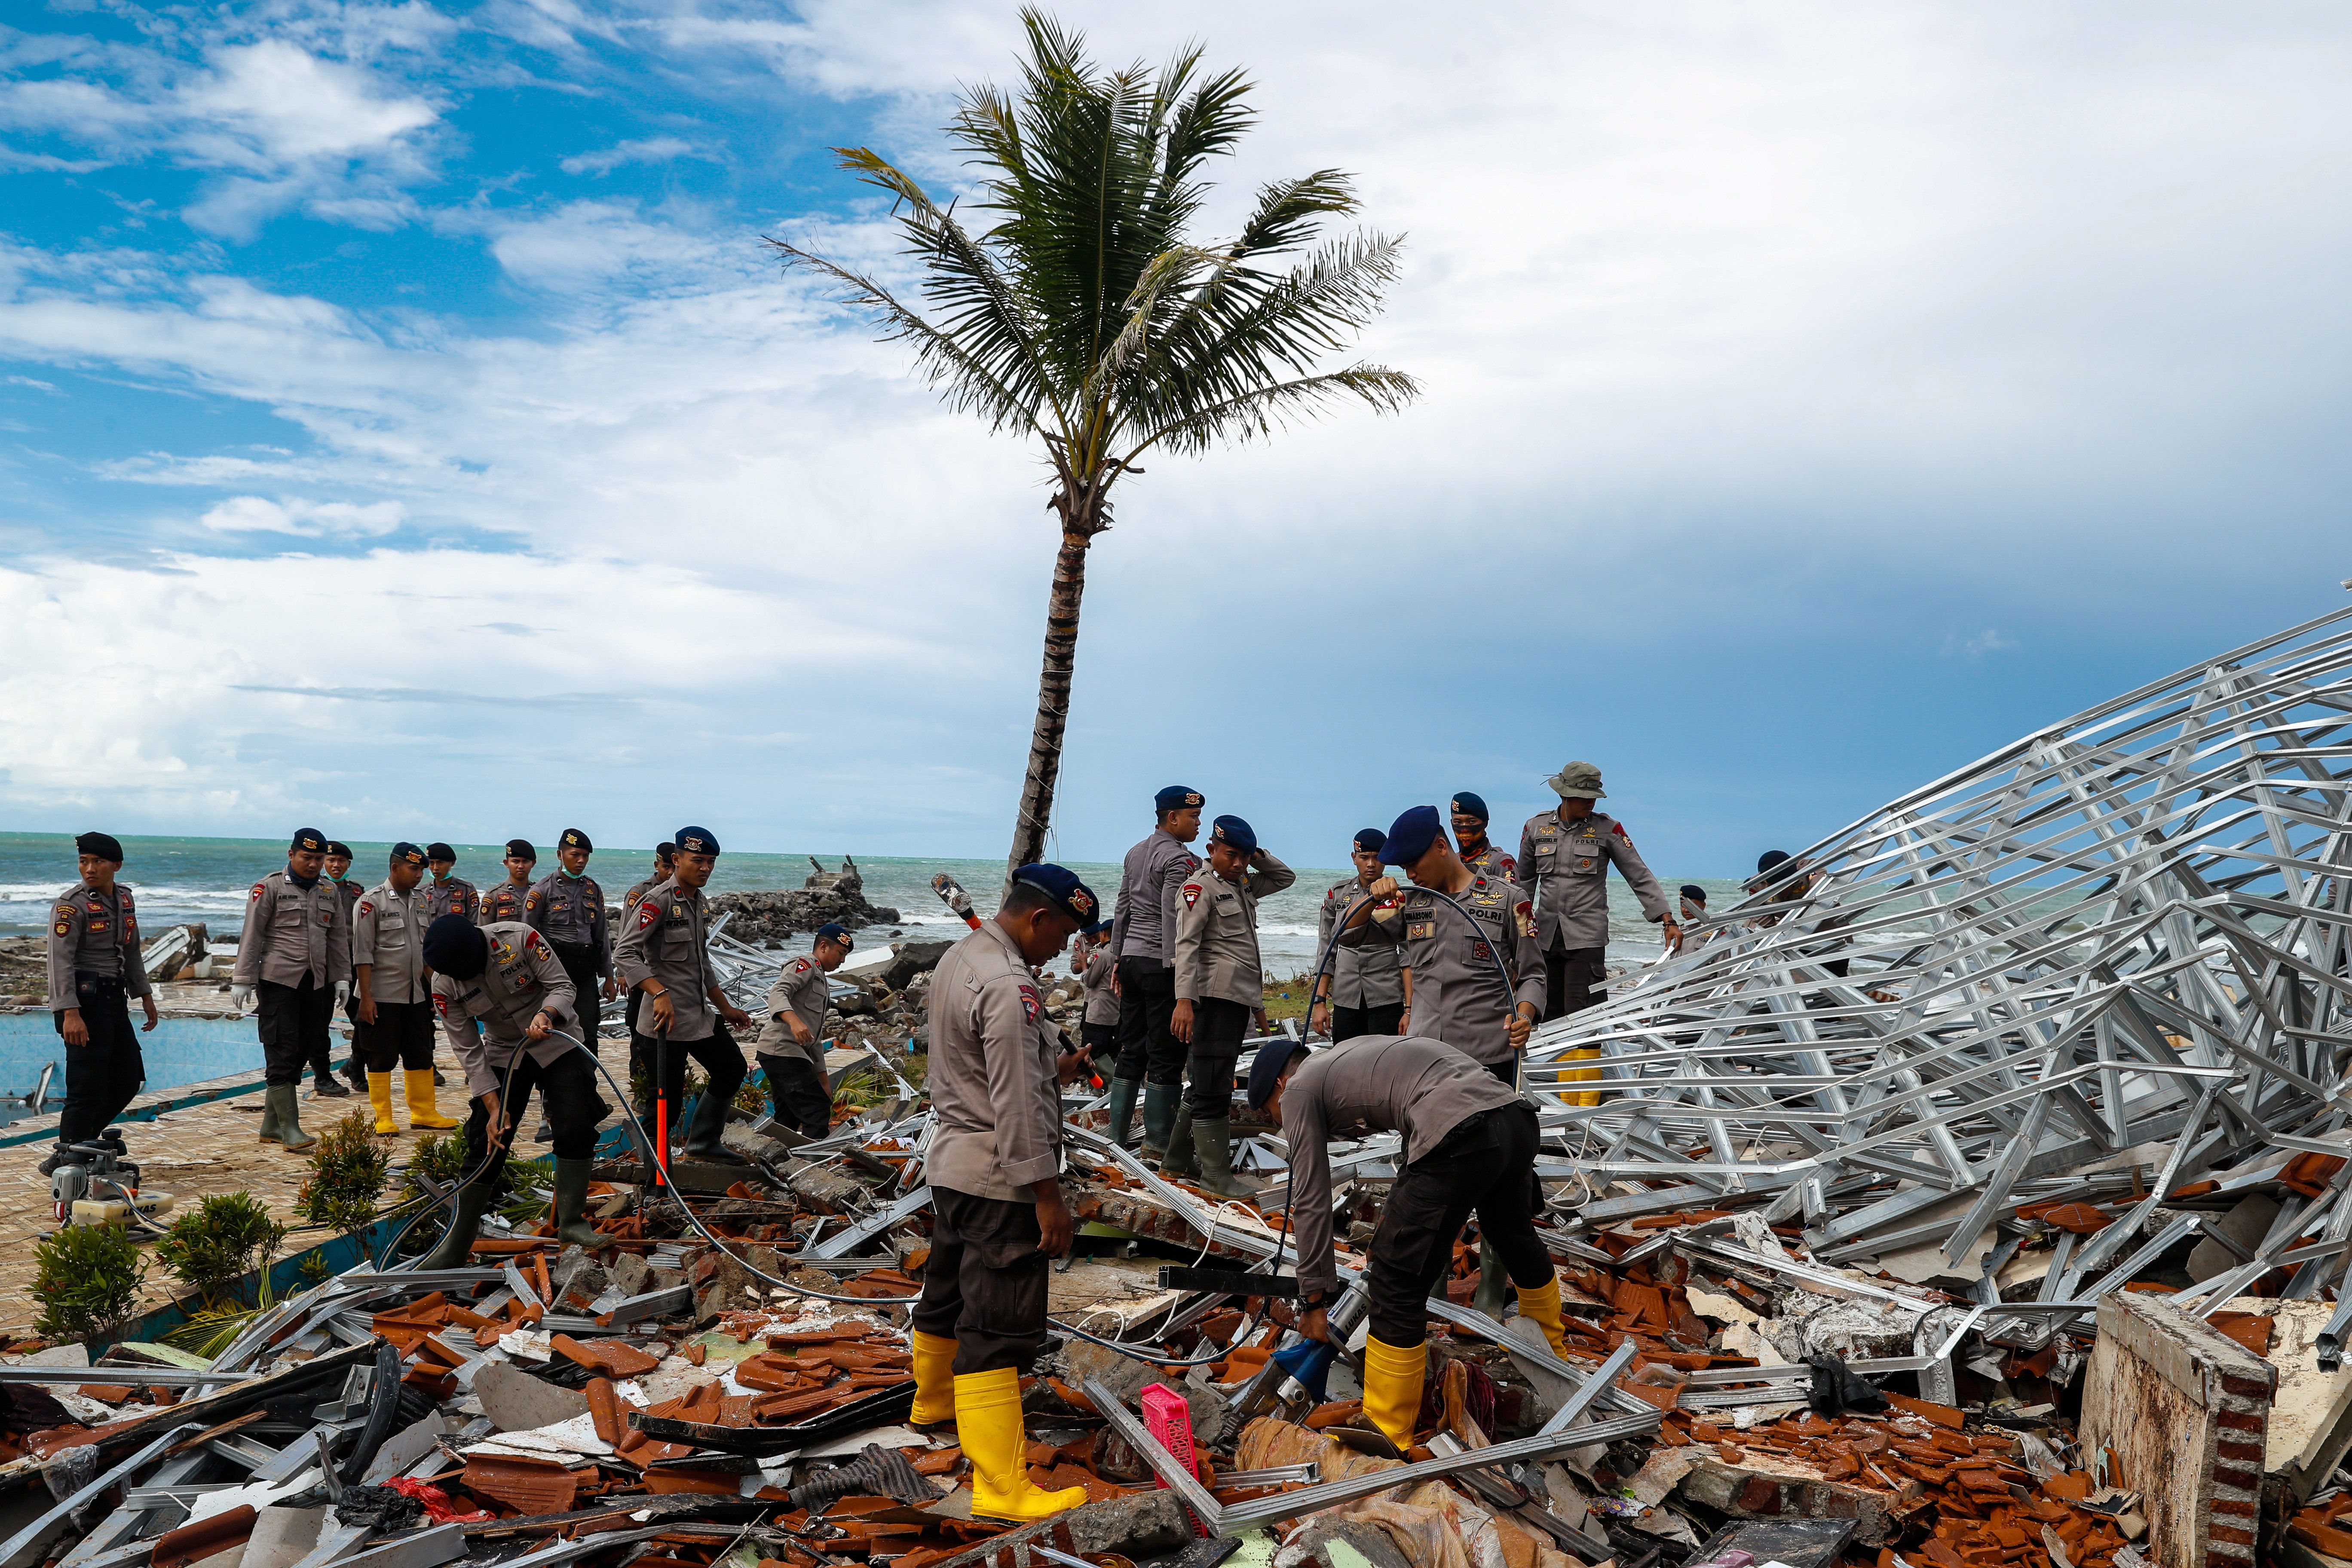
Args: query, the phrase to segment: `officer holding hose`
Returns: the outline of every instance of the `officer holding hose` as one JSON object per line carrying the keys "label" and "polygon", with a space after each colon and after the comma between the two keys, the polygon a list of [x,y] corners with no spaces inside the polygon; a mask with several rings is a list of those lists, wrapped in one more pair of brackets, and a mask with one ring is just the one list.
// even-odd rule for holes
{"label": "officer holding hose", "polygon": [[432,999],[473,1100],[466,1128],[466,1165],[449,1228],[419,1267],[432,1270],[465,1265],[522,1112],[535,1089],[553,1130],[555,1233],[559,1243],[596,1248],[604,1240],[584,1218],[596,1132],[605,1105],[596,1091],[594,1062],[569,1035],[578,1035],[577,995],[570,977],[540,933],[520,922],[497,922],[483,928],[460,913],[436,918],[424,934],[424,958],[434,973]]}

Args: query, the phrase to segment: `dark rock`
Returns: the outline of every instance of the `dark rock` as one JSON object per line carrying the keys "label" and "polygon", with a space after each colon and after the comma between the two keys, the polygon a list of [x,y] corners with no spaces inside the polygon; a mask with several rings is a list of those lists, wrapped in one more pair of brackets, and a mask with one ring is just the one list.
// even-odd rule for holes
{"label": "dark rock", "polygon": [[1413,1568],[1412,1563],[1384,1530],[1368,1521],[1328,1512],[1313,1516],[1285,1543],[1286,1556],[1294,1549],[1305,1552],[1298,1568],[1352,1568],[1352,1560],[1328,1549],[1336,1542],[1352,1549],[1374,1568]]}
{"label": "dark rock", "polygon": [[898,944],[893,961],[878,977],[893,991],[904,990],[915,977],[933,971],[953,942],[944,940],[932,941],[911,941]]}
{"label": "dark rock", "polygon": [[1193,1539],[1192,1518],[1172,1491],[1156,1490],[1133,1497],[1087,1503],[1059,1517],[1067,1526],[1073,1555],[1087,1556],[1114,1552],[1135,1559],[1174,1550]]}
{"label": "dark rock", "polygon": [[494,1363],[482,1367],[472,1386],[487,1415],[501,1432],[526,1431],[551,1425],[587,1413],[589,1406],[584,1394],[551,1384],[512,1364]]}
{"label": "dark rock", "polygon": [[853,862],[845,860],[842,872],[828,872],[812,859],[817,868],[801,889],[732,892],[709,900],[710,919],[731,914],[725,930],[731,937],[753,944],[782,940],[797,932],[810,932],[831,921],[853,931],[898,921],[901,917],[897,910],[872,906],[864,898],[862,879]]}

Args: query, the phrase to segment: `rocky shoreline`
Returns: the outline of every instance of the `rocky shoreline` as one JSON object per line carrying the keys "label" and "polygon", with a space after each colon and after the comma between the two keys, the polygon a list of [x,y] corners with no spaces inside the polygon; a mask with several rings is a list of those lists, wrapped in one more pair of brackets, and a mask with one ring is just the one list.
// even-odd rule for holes
{"label": "rocky shoreline", "polygon": [[730,916],[725,928],[729,935],[748,942],[779,942],[795,934],[812,932],[831,922],[853,931],[901,921],[898,910],[871,905],[864,897],[862,877],[853,860],[845,858],[839,872],[829,871],[812,857],[813,872],[800,889],[730,892],[709,899],[709,909],[714,924],[720,915]]}

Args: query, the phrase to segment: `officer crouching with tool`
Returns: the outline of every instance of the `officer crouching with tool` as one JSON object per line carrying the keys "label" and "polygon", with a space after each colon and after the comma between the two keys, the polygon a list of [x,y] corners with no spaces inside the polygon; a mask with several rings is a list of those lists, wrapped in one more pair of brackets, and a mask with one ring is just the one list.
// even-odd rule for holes
{"label": "officer crouching with tool", "polygon": [[[687,1058],[701,1063],[709,1079],[683,1147],[688,1157],[709,1163],[748,1165],[749,1161],[722,1144],[728,1110],[746,1075],[744,1058],[729,1026],[749,1027],[751,1016],[729,1001],[708,955],[706,886],[716,867],[720,845],[708,829],[691,826],[677,832],[673,876],[646,892],[614,954],[623,980],[651,997],[640,1015],[667,1044],[656,1048],[665,1064],[656,1091],[673,1106],[682,1098]],[[657,1162],[667,1165],[667,1149]]]}
{"label": "officer crouching with tool", "polygon": [[830,1130],[832,1104],[821,1032],[830,1003],[830,973],[839,968],[854,948],[854,939],[844,926],[830,921],[816,930],[811,955],[788,962],[766,998],[769,1021],[755,1049],[768,1081],[775,1121],[813,1140],[824,1137]]}
{"label": "officer crouching with tool", "polygon": [[[66,1102],[60,1116],[57,1148],[38,1167],[42,1175],[51,1174],[75,1143],[99,1140],[139,1091],[144,1077],[143,1058],[129,1019],[128,997],[142,999],[145,1032],[156,1029],[160,1016],[142,963],[132,890],[116,881],[125,853],[117,838],[94,831],[75,839],[80,881],[55,902],[47,942],[47,1005],[66,1048]],[[106,1140],[121,1147],[121,1134],[113,1131]]]}
{"label": "officer crouching with tool", "polygon": [[1412,1441],[1426,1374],[1425,1301],[1452,1259],[1454,1241],[1473,1210],[1517,1289],[1521,1315],[1541,1325],[1556,1354],[1566,1353],[1558,1278],[1531,1222],[1541,1198],[1533,1168],[1539,1138],[1534,1109],[1465,1055],[1432,1038],[1365,1037],[1319,1051],[1277,1040],[1262,1047],[1251,1068],[1248,1102],[1269,1110],[1282,1131],[1290,1156],[1289,1198],[1304,1313],[1297,1331],[1309,1339],[1328,1340],[1328,1310],[1337,1293],[1328,1143],[1389,1131],[1403,1134],[1403,1160],[1368,1253],[1369,1326],[1363,1380],[1365,1414],[1402,1452]]}
{"label": "officer crouching with tool", "polygon": [[1249,823],[1235,816],[1220,816],[1212,826],[1206,864],[1179,889],[1174,951],[1176,1003],[1170,1028],[1188,1047],[1191,1084],[1160,1167],[1164,1174],[1196,1177],[1201,1185],[1222,1198],[1245,1197],[1256,1192],[1255,1185],[1233,1176],[1230,1128],[1234,1064],[1254,1021],[1263,1027],[1264,978],[1256,926],[1257,900],[1293,886],[1296,873],[1259,845]]}
{"label": "officer crouching with tool", "polygon": [[604,1244],[584,1215],[598,1121],[604,1110],[591,1058],[557,1028],[577,1033],[576,996],[572,984],[543,938],[521,922],[498,922],[484,928],[454,912],[435,920],[424,935],[424,958],[434,973],[432,997],[473,1100],[466,1128],[466,1163],[448,1229],[419,1267],[431,1269],[464,1267],[497,1182],[491,1173],[505,1159],[516,1127],[534,1089],[553,1128],[555,1236],[559,1243],[593,1248]]}
{"label": "officer crouching with tool", "polygon": [[1098,900],[1073,873],[1055,864],[1031,864],[1016,869],[998,912],[950,949],[939,964],[931,987],[929,1079],[936,1124],[925,1174],[933,1194],[934,1224],[922,1294],[911,1315],[917,1392],[911,1420],[933,1426],[953,1415],[961,1449],[973,1464],[973,1514],[1023,1521],[1041,1519],[1086,1501],[1084,1488],[1039,1492],[1028,1481],[1019,1379],[1043,1348],[1047,1325],[1047,1263],[1071,1249],[1074,1223],[1057,1180],[1062,1156],[1060,1084],[1076,1079],[1087,1064],[1083,1052],[1058,1053],[1059,1030],[1045,1015],[1032,966],[1049,963],[1097,914]]}

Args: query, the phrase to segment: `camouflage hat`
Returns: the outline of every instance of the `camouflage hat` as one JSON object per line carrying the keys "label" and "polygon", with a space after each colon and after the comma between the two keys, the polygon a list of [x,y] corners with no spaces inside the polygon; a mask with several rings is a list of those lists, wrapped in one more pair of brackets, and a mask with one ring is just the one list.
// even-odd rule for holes
{"label": "camouflage hat", "polygon": [[1582,762],[1571,762],[1544,782],[1561,798],[1606,799],[1600,769],[1594,764]]}

